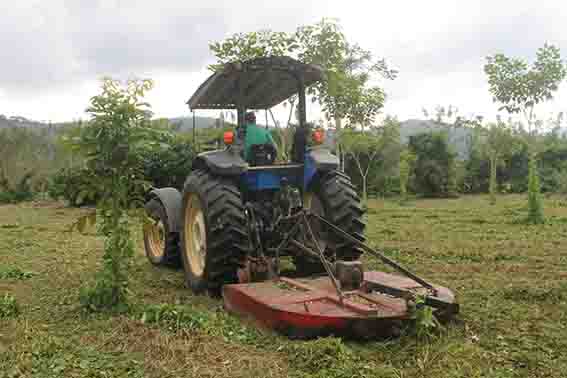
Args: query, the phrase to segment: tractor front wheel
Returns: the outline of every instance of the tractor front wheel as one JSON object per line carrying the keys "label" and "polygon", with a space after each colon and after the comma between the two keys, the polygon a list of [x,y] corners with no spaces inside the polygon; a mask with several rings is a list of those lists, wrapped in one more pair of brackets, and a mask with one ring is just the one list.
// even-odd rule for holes
{"label": "tractor front wheel", "polygon": [[246,227],[246,216],[240,192],[235,182],[228,178],[215,176],[208,171],[196,170],[188,177],[184,186],[182,210],[181,245],[181,252],[187,285],[196,293],[208,292],[214,295],[219,295],[222,285],[238,282],[237,271],[243,264],[249,249]]}

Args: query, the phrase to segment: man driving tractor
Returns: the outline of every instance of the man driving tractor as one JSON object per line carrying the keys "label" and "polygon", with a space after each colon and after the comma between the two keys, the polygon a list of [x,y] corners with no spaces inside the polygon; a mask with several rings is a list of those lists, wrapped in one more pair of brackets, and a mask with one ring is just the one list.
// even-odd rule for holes
{"label": "man driving tractor", "polygon": [[265,128],[261,127],[256,124],[256,117],[254,112],[247,112],[245,116],[245,140],[244,159],[249,162],[255,159],[254,153],[252,150],[260,146],[272,146],[268,147],[271,151],[266,152],[273,154],[273,157],[267,160],[273,160],[277,154],[277,148],[269,130]]}

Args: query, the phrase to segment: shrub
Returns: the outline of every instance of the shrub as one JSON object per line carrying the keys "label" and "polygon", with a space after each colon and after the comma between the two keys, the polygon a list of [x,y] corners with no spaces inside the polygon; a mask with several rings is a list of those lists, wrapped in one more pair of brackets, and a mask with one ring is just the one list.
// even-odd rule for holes
{"label": "shrub", "polygon": [[0,175],[0,203],[15,203],[32,200],[34,197],[34,195],[31,184],[31,179],[33,176],[33,172],[28,172],[23,176],[17,184],[13,187],[7,182],[9,181]]}
{"label": "shrub", "polygon": [[[129,194],[131,203],[142,197],[145,193],[147,184],[156,187],[174,187],[180,189],[191,169],[191,164],[195,154],[192,143],[179,137],[170,137],[171,141],[167,141],[167,146],[159,145],[151,145],[139,150],[131,151],[132,159],[137,164],[131,171],[136,177],[132,180],[133,186],[129,190]],[[93,185],[97,176],[106,174],[97,170],[95,166],[89,165],[85,167],[65,168],[60,170],[52,176],[48,188],[48,192],[51,198],[57,199],[62,198],[68,201],[69,205],[74,207],[90,205],[95,205],[101,198],[101,191]]]}
{"label": "shrub", "polygon": [[195,151],[192,142],[177,137],[168,142],[169,147],[165,148],[151,148],[147,149],[141,153],[140,160],[142,166],[140,167],[143,172],[144,179],[149,182],[155,187],[172,187],[181,189],[187,176],[191,169],[191,165],[192,161],[195,156]]}
{"label": "shrub", "polygon": [[70,206],[76,207],[96,204],[100,198],[100,194],[95,191],[89,190],[95,177],[95,173],[92,169],[83,167],[75,167],[73,168],[64,168],[55,173],[51,178],[48,187],[48,193],[51,198],[56,199],[62,198],[68,202]]}
{"label": "shrub", "polygon": [[416,158],[413,169],[414,181],[414,192],[422,194],[427,197],[451,197],[455,195],[456,184],[455,153],[451,151],[448,143],[446,134],[441,132],[432,132],[411,136],[409,140],[409,148]]}

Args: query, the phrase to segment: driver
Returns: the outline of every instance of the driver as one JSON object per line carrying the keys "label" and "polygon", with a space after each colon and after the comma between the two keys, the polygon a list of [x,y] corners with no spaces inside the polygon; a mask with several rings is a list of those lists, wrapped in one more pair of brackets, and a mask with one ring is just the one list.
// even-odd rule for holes
{"label": "driver", "polygon": [[256,124],[256,117],[254,112],[247,112],[245,115],[245,142],[244,157],[247,162],[250,157],[250,151],[253,145],[271,144],[277,152],[277,147],[271,135],[270,131],[265,128],[261,127]]}

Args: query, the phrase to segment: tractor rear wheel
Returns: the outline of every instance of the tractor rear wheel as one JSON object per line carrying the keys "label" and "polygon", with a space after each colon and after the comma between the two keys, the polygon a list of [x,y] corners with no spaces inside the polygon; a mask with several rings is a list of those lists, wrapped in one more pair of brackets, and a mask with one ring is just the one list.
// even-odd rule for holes
{"label": "tractor rear wheel", "polygon": [[179,233],[169,232],[169,225],[167,215],[162,203],[156,198],[152,198],[145,206],[146,212],[151,219],[151,223],[145,224],[143,228],[144,245],[147,258],[153,265],[162,266],[179,267],[181,264],[179,253]]}
{"label": "tractor rear wheel", "polygon": [[207,291],[214,295],[219,295],[222,285],[238,282],[237,271],[243,264],[249,249],[245,212],[240,191],[235,183],[228,178],[215,176],[205,170],[195,170],[186,180],[183,192],[181,238],[181,252],[187,285],[196,293]]}
{"label": "tractor rear wheel", "polygon": [[[321,216],[361,241],[365,240],[363,235],[365,226],[362,220],[363,212],[359,198],[348,176],[338,171],[332,171],[319,178],[313,185],[311,190],[304,195],[304,207],[316,214]],[[362,253],[361,249],[354,244],[327,230],[316,222],[312,222],[311,226],[320,247],[325,250],[325,255],[332,260],[338,260],[351,261],[358,260]],[[321,262],[304,255],[298,255],[294,259],[297,271],[303,275],[325,272]]]}

